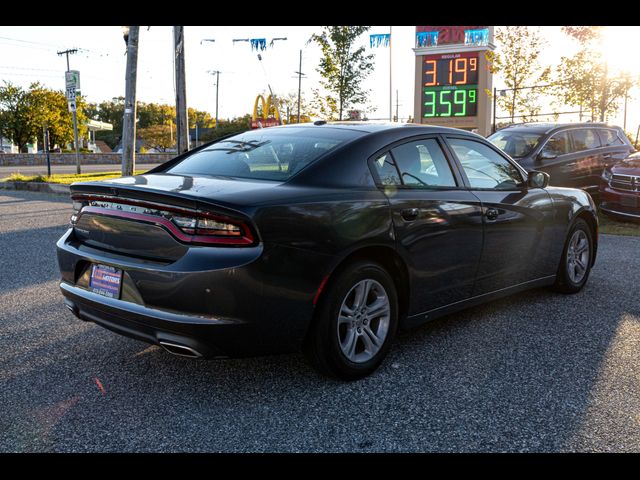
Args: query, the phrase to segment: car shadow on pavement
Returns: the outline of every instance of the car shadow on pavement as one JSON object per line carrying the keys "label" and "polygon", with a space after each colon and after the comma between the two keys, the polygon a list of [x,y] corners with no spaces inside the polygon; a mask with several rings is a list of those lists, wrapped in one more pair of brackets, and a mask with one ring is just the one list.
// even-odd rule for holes
{"label": "car shadow on pavement", "polygon": [[[116,335],[100,327],[77,320],[60,304],[35,306],[19,313],[29,320],[23,329],[32,333],[42,323],[42,333],[15,354],[5,357],[1,417],[0,451],[557,451],[581,449],[574,436],[579,432],[605,357],[615,336],[621,316],[630,312],[623,303],[607,306],[607,316],[594,309],[593,291],[605,288],[605,294],[616,294],[615,288],[593,284],[578,295],[564,296],[539,289],[436,320],[416,330],[400,333],[391,354],[379,371],[362,381],[346,383],[330,380],[316,374],[299,354],[256,358],[206,361],[177,358],[154,346]],[[57,412],[58,417],[44,421],[47,412]],[[13,341],[4,336],[2,343]]]}

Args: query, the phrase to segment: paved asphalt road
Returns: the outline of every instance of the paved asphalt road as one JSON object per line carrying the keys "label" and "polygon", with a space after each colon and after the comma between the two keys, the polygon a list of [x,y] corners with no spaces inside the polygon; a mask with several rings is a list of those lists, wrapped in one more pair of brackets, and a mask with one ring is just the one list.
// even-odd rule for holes
{"label": "paved asphalt road", "polygon": [[[28,175],[35,175],[39,174],[44,175],[48,174],[46,165],[44,166],[0,166],[0,178],[4,178],[16,172]],[[121,168],[119,164],[111,164],[107,165],[81,165],[82,173],[117,171]],[[75,174],[76,170],[76,165],[52,165],[52,174]],[[153,164],[136,164],[136,170],[148,170],[158,165],[158,163]]]}
{"label": "paved asphalt road", "polygon": [[578,295],[566,296],[539,289],[437,320],[412,332],[402,332],[383,367],[371,377],[355,383],[341,383],[318,376],[298,354],[251,359],[216,361],[196,361],[169,356],[158,348],[117,335],[95,325],[77,320],[63,307],[53,244],[64,231],[71,209],[66,201],[40,193],[0,192],[0,452],[173,451],[276,452],[555,451],[640,451],[640,308],[637,295],[640,282],[640,238],[602,236],[599,257],[587,287]]}

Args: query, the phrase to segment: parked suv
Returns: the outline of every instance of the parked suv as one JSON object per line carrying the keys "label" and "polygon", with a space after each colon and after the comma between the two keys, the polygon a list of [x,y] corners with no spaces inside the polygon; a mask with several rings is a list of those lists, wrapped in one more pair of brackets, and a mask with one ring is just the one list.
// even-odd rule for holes
{"label": "parked suv", "polygon": [[601,180],[600,189],[600,208],[603,213],[613,216],[625,218],[631,220],[640,220],[640,152],[630,156],[623,161],[604,169]]}
{"label": "parked suv", "polygon": [[585,189],[590,193],[598,193],[600,178],[604,168],[624,159],[635,150],[621,128],[601,123],[571,123],[565,124],[529,123],[509,126],[489,136],[488,140],[506,152],[527,170],[538,170],[550,174],[550,185]]}

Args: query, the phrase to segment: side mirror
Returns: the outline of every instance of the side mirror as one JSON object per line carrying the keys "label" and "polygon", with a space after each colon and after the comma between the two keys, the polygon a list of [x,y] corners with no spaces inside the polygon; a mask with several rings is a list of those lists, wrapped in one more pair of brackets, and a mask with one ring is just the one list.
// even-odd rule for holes
{"label": "side mirror", "polygon": [[542,150],[537,156],[537,160],[549,160],[557,158],[557,155],[549,151]]}
{"label": "side mirror", "polygon": [[545,188],[548,186],[550,178],[549,174],[539,171],[529,171],[528,176],[527,185],[531,188]]}

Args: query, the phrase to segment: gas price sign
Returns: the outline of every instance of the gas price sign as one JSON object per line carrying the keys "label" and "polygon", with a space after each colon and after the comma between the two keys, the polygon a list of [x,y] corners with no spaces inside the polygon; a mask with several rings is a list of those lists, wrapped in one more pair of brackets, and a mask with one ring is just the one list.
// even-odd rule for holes
{"label": "gas price sign", "polygon": [[422,118],[445,117],[468,117],[477,115],[478,75],[478,52],[461,52],[447,54],[429,55],[423,56],[422,87]]}

